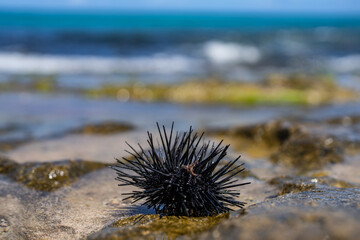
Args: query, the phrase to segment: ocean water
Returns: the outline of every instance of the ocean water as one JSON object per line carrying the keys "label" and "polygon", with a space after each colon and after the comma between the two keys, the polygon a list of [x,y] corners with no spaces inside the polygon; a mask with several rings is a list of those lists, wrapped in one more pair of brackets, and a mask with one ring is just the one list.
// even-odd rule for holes
{"label": "ocean water", "polygon": [[33,12],[4,11],[0,12],[0,75],[45,74],[56,74],[67,83],[80,79],[79,86],[94,83],[93,78],[99,79],[96,83],[107,81],[126,81],[130,79],[154,82],[170,82],[193,78],[203,78],[215,76],[233,80],[248,81],[256,81],[271,73],[289,73],[296,72],[333,74],[338,79],[346,84],[354,78],[358,80],[360,71],[360,16],[330,15],[319,15],[247,13],[167,13],[136,12],[126,13]]}

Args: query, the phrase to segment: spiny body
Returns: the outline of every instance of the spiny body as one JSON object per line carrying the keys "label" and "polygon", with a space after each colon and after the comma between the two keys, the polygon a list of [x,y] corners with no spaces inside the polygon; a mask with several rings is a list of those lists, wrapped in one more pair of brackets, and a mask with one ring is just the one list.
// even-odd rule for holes
{"label": "spiny body", "polygon": [[169,216],[171,215],[178,216],[210,216],[230,211],[229,207],[234,206],[241,208],[246,204],[235,199],[240,193],[232,188],[248,184],[248,182],[244,183],[237,183],[238,179],[234,178],[234,176],[244,170],[243,164],[237,165],[236,164],[240,157],[223,165],[221,168],[216,169],[219,163],[226,155],[229,145],[222,146],[222,141],[218,144],[202,141],[204,133],[200,135],[193,133],[191,126],[188,132],[181,133],[177,132],[174,134],[173,129],[174,125],[173,123],[169,135],[163,125],[161,129],[157,123],[161,143],[155,146],[152,133],[147,132],[149,149],[145,151],[142,146],[138,143],[139,151],[127,143],[132,151],[125,151],[131,155],[134,159],[123,158],[123,161],[117,159],[118,164],[111,167],[117,172],[117,180],[121,182],[118,186],[130,185],[138,187],[141,190],[136,190],[129,193],[123,193],[136,202],[143,199],[142,204],[154,209],[157,214]]}

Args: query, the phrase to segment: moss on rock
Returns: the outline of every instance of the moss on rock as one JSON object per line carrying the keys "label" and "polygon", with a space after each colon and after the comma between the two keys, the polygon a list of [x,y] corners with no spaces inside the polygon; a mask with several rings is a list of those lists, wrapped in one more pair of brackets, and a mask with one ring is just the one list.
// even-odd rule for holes
{"label": "moss on rock", "polygon": [[181,217],[171,216],[161,217],[158,215],[137,215],[123,218],[110,225],[110,227],[90,236],[89,239],[118,239],[116,240],[125,239],[155,239],[156,237],[160,237],[170,239],[175,239],[180,236],[192,236],[209,230],[212,228],[222,220],[228,218],[230,214],[222,214],[212,217]]}
{"label": "moss on rock", "polygon": [[69,160],[47,163],[29,163],[19,164],[7,158],[0,157],[0,173],[8,175],[12,179],[23,184],[28,187],[45,192],[54,191],[62,187],[67,186],[76,181],[81,176],[92,171],[105,167],[106,165],[103,163],[81,160]]}

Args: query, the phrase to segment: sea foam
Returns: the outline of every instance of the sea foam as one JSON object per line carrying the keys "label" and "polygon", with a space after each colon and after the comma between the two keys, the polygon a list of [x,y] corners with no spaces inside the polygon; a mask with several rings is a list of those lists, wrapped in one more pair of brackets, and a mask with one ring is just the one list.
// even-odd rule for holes
{"label": "sea foam", "polygon": [[198,68],[201,63],[197,60],[189,57],[180,55],[156,54],[150,56],[130,57],[112,57],[90,56],[66,55],[34,54],[12,53],[0,52],[0,72],[5,73],[28,74],[51,74],[68,73],[72,74],[83,73],[99,74],[118,73],[145,73],[168,74],[190,72]]}
{"label": "sea foam", "polygon": [[253,46],[243,45],[236,43],[230,42],[214,41],[210,41],[205,44],[203,49],[206,57],[213,63],[218,65],[233,64],[239,63],[252,64],[257,63],[261,58],[261,53],[257,48]]}
{"label": "sea foam", "polygon": [[334,71],[342,73],[351,72],[360,71],[360,54],[352,54],[344,56],[335,58],[334,58],[329,61],[330,68],[336,70]]}

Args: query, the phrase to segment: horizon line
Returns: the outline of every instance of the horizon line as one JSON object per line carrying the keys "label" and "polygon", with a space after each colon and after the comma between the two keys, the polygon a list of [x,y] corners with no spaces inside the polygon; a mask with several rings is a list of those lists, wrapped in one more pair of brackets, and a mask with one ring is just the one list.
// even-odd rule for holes
{"label": "horizon line", "polygon": [[48,14],[55,13],[75,13],[100,14],[111,13],[115,14],[117,13],[121,14],[126,13],[162,13],[195,14],[207,14],[205,13],[214,14],[263,14],[286,15],[291,15],[295,14],[300,15],[310,15],[319,14],[323,16],[334,16],[339,15],[344,17],[344,15],[349,15],[349,17],[354,17],[353,15],[360,17],[360,11],[321,11],[313,10],[315,11],[277,10],[257,10],[251,9],[247,10],[219,9],[221,10],[205,9],[178,9],[170,8],[166,9],[128,8],[121,9],[101,8],[102,9],[97,8],[63,7],[59,8],[51,7],[45,7],[41,8],[35,7],[5,7],[0,5],[0,12],[28,13],[44,13]]}

